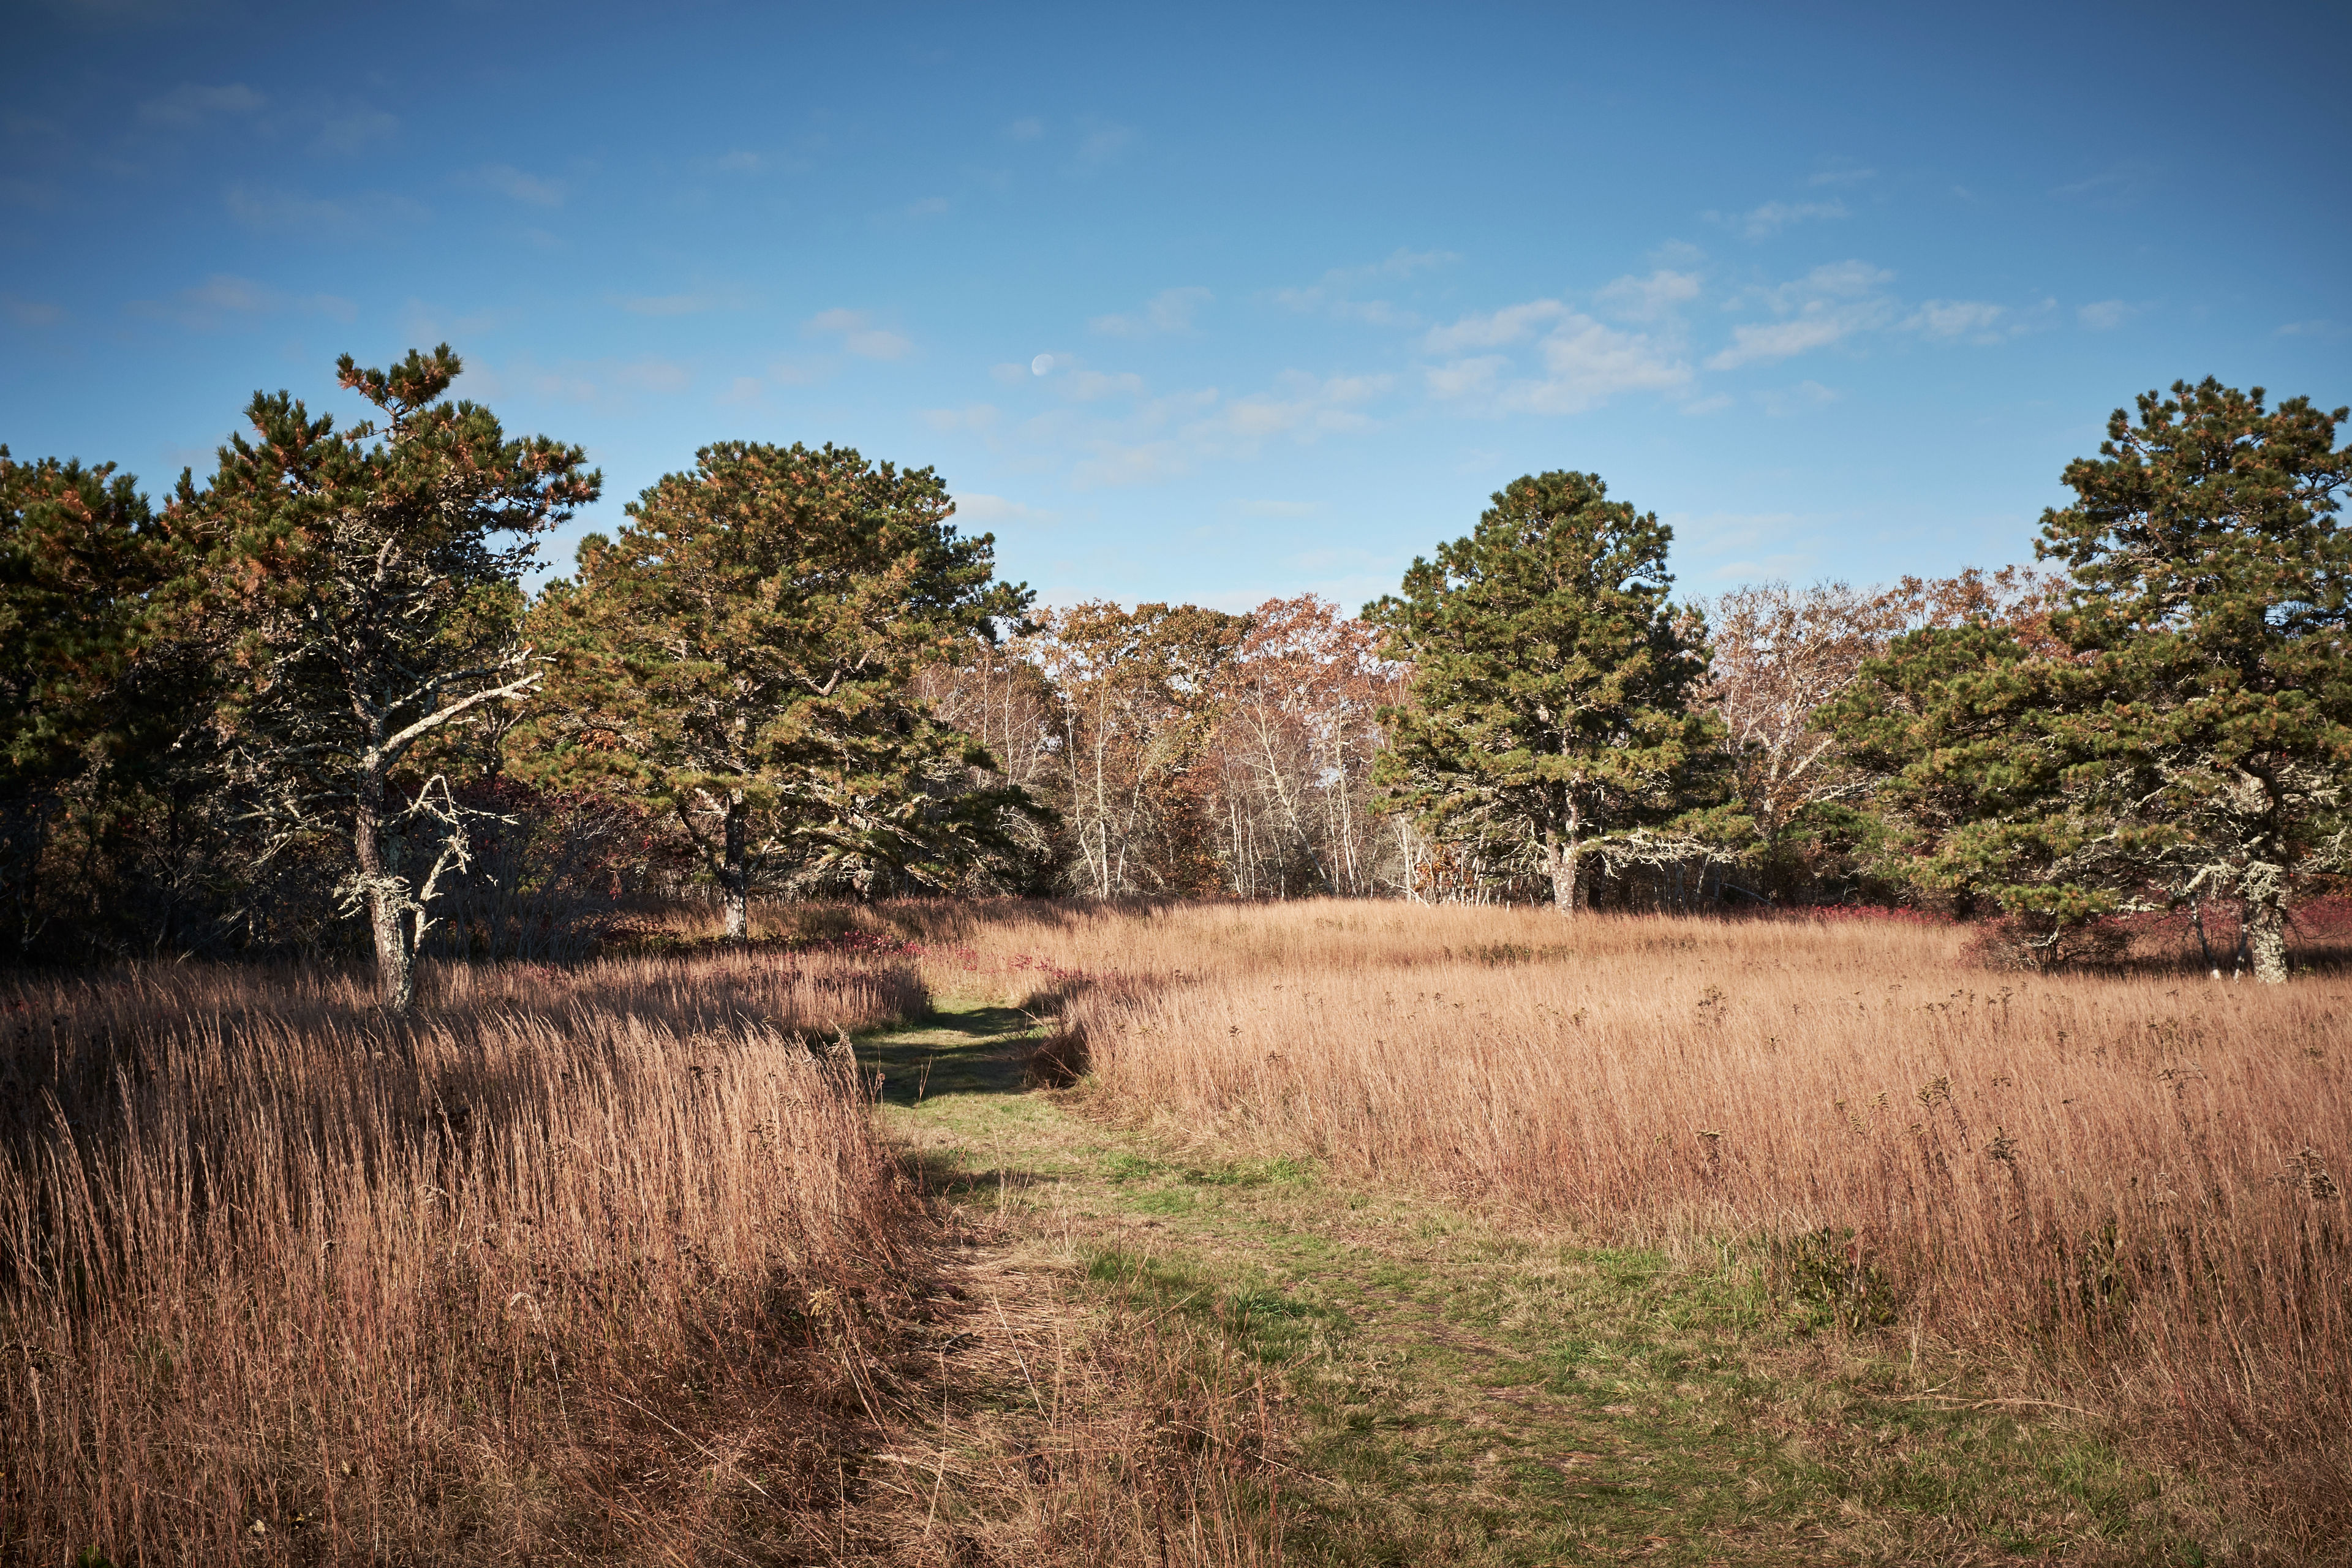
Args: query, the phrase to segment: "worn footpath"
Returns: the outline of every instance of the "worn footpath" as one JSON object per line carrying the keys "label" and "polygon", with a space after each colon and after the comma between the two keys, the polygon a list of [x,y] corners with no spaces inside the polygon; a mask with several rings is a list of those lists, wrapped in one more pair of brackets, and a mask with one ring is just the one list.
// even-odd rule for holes
{"label": "worn footpath", "polygon": [[891,1559],[912,1562],[1120,1561],[1536,1564],[1646,1559],[1662,1563],[2205,1563],[2212,1527],[2182,1481],[2142,1473],[2100,1439],[2082,1413],[2000,1400],[1962,1358],[1895,1336],[1851,1339],[1802,1303],[1768,1293],[1755,1258],[1728,1245],[1667,1252],[1601,1248],[1533,1224],[1419,1194],[1353,1190],[1306,1161],[1234,1159],[1206,1142],[1110,1125],[1079,1091],[1041,1089],[1027,1079],[1032,1020],[1013,1010],[968,1002],[857,1043],[860,1065],[881,1075],[885,1119],[948,1215],[947,1316],[929,1350],[937,1406],[915,1406],[868,1468]]}

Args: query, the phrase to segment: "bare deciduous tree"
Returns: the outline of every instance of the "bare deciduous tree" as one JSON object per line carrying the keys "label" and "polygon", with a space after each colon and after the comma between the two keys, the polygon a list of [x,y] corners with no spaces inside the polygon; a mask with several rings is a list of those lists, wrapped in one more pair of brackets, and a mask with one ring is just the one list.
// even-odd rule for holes
{"label": "bare deciduous tree", "polygon": [[1902,627],[1906,611],[1891,594],[1864,594],[1843,583],[1819,584],[1801,589],[1778,582],[1737,589],[1715,600],[1706,700],[1722,720],[1739,804],[1749,820],[1758,851],[1769,866],[1779,858],[1790,827],[1809,806],[1859,795],[1867,784],[1843,764],[1834,738],[1816,722],[1816,711],[1851,684],[1864,659],[1884,649],[1888,637]]}

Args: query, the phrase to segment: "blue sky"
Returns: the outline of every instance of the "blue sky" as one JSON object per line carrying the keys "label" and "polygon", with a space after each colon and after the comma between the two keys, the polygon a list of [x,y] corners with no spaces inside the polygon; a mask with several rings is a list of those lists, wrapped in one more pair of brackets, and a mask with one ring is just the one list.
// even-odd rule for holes
{"label": "blue sky", "polygon": [[1006,573],[1053,600],[1185,598],[1231,608],[1308,590],[1359,606],[1523,471],[1574,467],[1673,523],[1685,595],[1770,576],[1869,581],[2029,559],[2036,518],[2117,404],[2184,375],[2352,402],[2352,203],[2345,174],[2352,12],[2339,5],[1916,7],[1753,6],[1099,7],[412,5],[394,8],[16,1],[0,79],[0,430],[15,452],[115,459],[159,491],[217,445],[255,388],[284,388],[353,416],[331,364],[450,341],[469,367],[458,387],[522,429],[583,443],[607,477],[606,500],[568,533],[618,525],[623,503],[711,439],[831,442],[941,473]]}

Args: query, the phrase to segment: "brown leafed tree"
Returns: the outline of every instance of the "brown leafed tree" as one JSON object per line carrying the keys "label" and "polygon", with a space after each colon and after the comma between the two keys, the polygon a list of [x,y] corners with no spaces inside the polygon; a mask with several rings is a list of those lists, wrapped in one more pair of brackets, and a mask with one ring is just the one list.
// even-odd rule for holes
{"label": "brown leafed tree", "polygon": [[2051,575],[2011,565],[1990,572],[1971,568],[1944,579],[1906,576],[1891,587],[1867,592],[1836,581],[1798,588],[1778,582],[1738,588],[1714,601],[1706,700],[1724,722],[1723,743],[1730,758],[1745,854],[1760,862],[1765,881],[1776,887],[1796,880],[1803,869],[1794,863],[1811,826],[1824,826],[1822,810],[1866,795],[1872,779],[1850,763],[1819,713],[1855,681],[1865,660],[1884,654],[1894,638],[1908,631],[1982,622],[2011,627],[2021,637],[2046,643],[2058,582]]}
{"label": "brown leafed tree", "polygon": [[1811,807],[1858,795],[1867,785],[1844,764],[1834,740],[1815,720],[1818,710],[1851,684],[1864,659],[1879,652],[1906,622],[1907,603],[1888,593],[1868,594],[1839,582],[1798,588],[1778,582],[1736,589],[1715,601],[1706,700],[1723,721],[1723,742],[1731,759],[1735,790],[1755,854],[1763,861],[1769,880],[1776,880],[1791,831]]}
{"label": "brown leafed tree", "polygon": [[1247,618],[1192,605],[1141,605],[1131,611],[1104,600],[1044,613],[1022,649],[1046,674],[1054,691],[1057,789],[1053,798],[1065,821],[1075,889],[1104,897],[1202,890],[1221,880],[1213,850],[1205,841],[1202,800],[1213,775],[1205,762],[1208,740],[1216,728],[1224,674],[1248,629]]}
{"label": "brown leafed tree", "polygon": [[2011,629],[2029,650],[2039,653],[2057,652],[2063,646],[2052,632],[2051,616],[2063,605],[2065,583],[2061,575],[2011,564],[1990,571],[1969,567],[1950,577],[1928,579],[1908,574],[1874,598],[1888,623],[1887,637],[1922,629],[1949,629],[1979,622]]}
{"label": "brown leafed tree", "polygon": [[1209,803],[1233,891],[1244,896],[1323,892],[1362,897],[1381,885],[1381,827],[1369,773],[1380,742],[1377,710],[1399,698],[1404,671],[1379,657],[1380,634],[1360,620],[1343,618],[1335,605],[1310,595],[1268,600],[1249,614],[1249,628],[1226,671],[1218,724],[1212,737],[1218,786]]}

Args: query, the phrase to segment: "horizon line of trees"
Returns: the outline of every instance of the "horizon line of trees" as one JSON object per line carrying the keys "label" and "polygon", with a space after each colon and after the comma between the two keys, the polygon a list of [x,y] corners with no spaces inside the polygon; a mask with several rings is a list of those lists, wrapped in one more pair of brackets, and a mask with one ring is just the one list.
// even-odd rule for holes
{"label": "horizon line of trees", "polygon": [[286,394],[257,395],[205,484],[187,472],[159,505],[110,466],[0,456],[0,943],[15,963],[157,954],[374,953],[387,1007],[407,1008],[418,955],[557,956],[630,895],[706,887],[743,936],[755,897],[931,893],[1549,900],[1562,911],[1896,900],[2007,920],[2029,955],[2060,959],[2116,912],[2232,905],[2252,971],[2283,980],[2288,905],[2351,872],[2352,682],[2346,667],[2352,541],[2336,521],[2352,456],[2335,443],[2347,415],[2204,383],[2144,395],[2063,477],[2076,500],[2044,513],[2036,553],[2059,572],[2012,567],[1874,589],[1766,583],[1704,601],[1674,598],[1667,528],[1574,470],[1524,477],[1357,618],[1310,595],[1234,614],[1182,604],[1040,605],[995,574],[992,536],[960,534],[940,478],[839,448],[719,442],[649,488],[535,595],[521,586],[538,540],[602,490],[580,447],[507,435],[488,409],[444,397],[461,367],[446,345],[383,371],[337,364],[373,417],[346,429]]}

